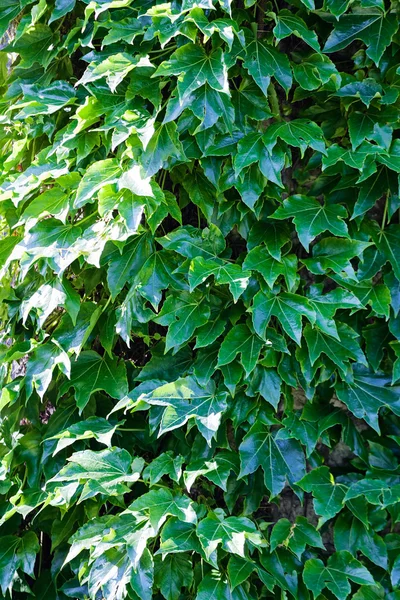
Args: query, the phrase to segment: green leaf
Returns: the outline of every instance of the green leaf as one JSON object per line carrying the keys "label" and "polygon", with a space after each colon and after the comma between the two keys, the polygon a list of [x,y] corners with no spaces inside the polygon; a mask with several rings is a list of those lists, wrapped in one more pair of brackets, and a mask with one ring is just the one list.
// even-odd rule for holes
{"label": "green leaf", "polygon": [[218,571],[211,571],[211,573],[207,574],[202,580],[199,586],[196,600],[227,600],[231,598],[233,600],[241,600],[243,597],[240,587],[235,590],[231,590],[228,582]]}
{"label": "green leaf", "polygon": [[311,272],[315,274],[320,274],[330,270],[336,273],[345,272],[350,279],[356,279],[353,267],[350,260],[356,256],[361,256],[365,249],[371,245],[369,242],[365,242],[354,239],[341,239],[328,237],[315,244],[313,248],[313,258],[303,259],[304,263]]}
{"label": "green leaf", "polygon": [[318,285],[310,286],[308,299],[309,303],[315,311],[316,317],[316,324],[320,330],[328,335],[339,339],[339,336],[334,318],[337,310],[349,308],[354,309],[361,308],[361,303],[359,299],[350,292],[342,288],[338,287],[326,294],[322,294],[322,288]]}
{"label": "green leaf", "polygon": [[8,28],[10,23],[17,17],[21,10],[21,6],[19,0],[4,0],[0,9],[0,37],[2,38]]}
{"label": "green leaf", "polygon": [[152,555],[149,550],[145,548],[135,571],[131,575],[130,584],[135,593],[143,600],[152,600],[152,590],[154,578],[154,564]]}
{"label": "green leaf", "polygon": [[214,225],[210,225],[210,228],[206,228],[202,231],[192,226],[186,226],[178,228],[164,237],[157,240],[164,248],[174,250],[185,257],[193,259],[199,256],[208,259],[217,257],[225,248],[225,240],[220,230]]}
{"label": "green leaf", "polygon": [[4,595],[12,584],[17,570],[19,569],[31,576],[34,576],[34,568],[36,556],[39,550],[39,543],[37,537],[33,531],[29,531],[22,537],[18,537],[9,535],[1,537],[2,545],[2,551],[0,555],[0,587]]}
{"label": "green leaf", "polygon": [[81,413],[87,404],[92,394],[99,390],[103,390],[113,398],[121,399],[128,391],[125,365],[123,361],[118,361],[117,357],[111,358],[107,355],[102,357],[96,352],[89,350],[81,353],[76,361],[72,363],[71,374],[71,379],[62,386],[60,394],[67,392],[70,387],[74,387],[76,395],[76,403]]}
{"label": "green leaf", "polygon": [[295,119],[291,121],[273,124],[269,126],[263,137],[263,140],[268,150],[271,151],[277,143],[277,139],[280,138],[288,144],[292,146],[300,148],[302,156],[309,146],[318,152],[325,153],[325,145],[322,131],[316,123],[303,119]]}
{"label": "green leaf", "polygon": [[398,22],[394,14],[388,14],[387,16],[381,11],[373,12],[366,11],[360,14],[343,15],[329,37],[324,48],[324,52],[330,53],[338,51],[346,47],[356,39],[363,41],[367,46],[366,53],[375,63],[378,66],[384,51],[391,41],[398,28]]}
{"label": "green leaf", "polygon": [[151,392],[143,394],[139,398],[151,405],[165,407],[160,424],[160,435],[184,425],[191,419],[195,419],[198,428],[209,444],[218,431],[222,415],[226,408],[227,392],[218,392],[212,379],[204,388],[192,377],[178,379],[172,383],[165,384]]}
{"label": "green leaf", "polygon": [[112,298],[115,298],[121,291],[126,283],[132,281],[134,276],[138,276],[146,262],[152,254],[153,246],[153,242],[149,235],[143,234],[144,235],[133,236],[131,240],[125,245],[121,254],[117,254],[110,260],[107,276],[107,281],[111,292]]}
{"label": "green leaf", "polygon": [[170,158],[174,158],[180,161],[185,161],[187,160],[181,143],[178,136],[176,124],[172,122],[164,124],[160,124],[147,144],[142,156],[141,161],[145,176],[149,177],[158,172],[161,168],[165,167]]}
{"label": "green leaf", "polygon": [[274,294],[270,292],[265,292],[259,291],[254,298],[251,310],[254,329],[259,336],[265,339],[265,331],[272,316],[277,317],[287,335],[300,345],[301,341],[302,321],[302,315],[306,316],[311,323],[315,323],[315,313],[312,307],[304,297],[292,293],[282,292],[279,294]]}
{"label": "green leaf", "polygon": [[340,205],[322,205],[316,200],[310,197],[302,195],[294,195],[284,200],[282,205],[272,214],[270,218],[280,219],[293,218],[299,238],[302,244],[307,251],[309,250],[309,245],[317,235],[327,230],[339,237],[348,237],[348,229],[343,219],[347,214],[345,208]]}
{"label": "green leaf", "polygon": [[117,496],[129,492],[128,483],[133,483],[138,480],[144,463],[143,459],[139,458],[133,460],[130,454],[124,449],[114,447],[98,452],[88,450],[74,453],[68,460],[68,464],[61,469],[49,482],[57,485],[64,481],[83,485],[80,497],[80,501],[100,494],[113,495]]}
{"label": "green leaf", "polygon": [[110,447],[111,445],[111,439],[115,433],[117,426],[115,423],[111,423],[102,418],[92,416],[86,420],[74,424],[55,435],[48,438],[50,440],[58,440],[57,445],[53,453],[53,456],[65,448],[73,444],[77,441],[82,440],[94,439],[100,443]]}
{"label": "green leaf", "polygon": [[237,474],[239,470],[237,455],[228,451],[221,451],[216,455],[214,460],[210,461],[205,461],[201,459],[191,462],[185,470],[184,475],[184,479],[186,487],[189,491],[198,477],[203,476],[220,487],[225,491],[227,491],[228,479],[232,471]]}
{"label": "green leaf", "polygon": [[349,580],[358,584],[374,585],[374,579],[367,569],[347,551],[341,551],[336,553],[329,558],[326,567],[320,559],[310,559],[305,563],[303,579],[308,589],[312,590],[313,594],[317,597],[326,586],[333,593],[338,600],[346,600],[351,590]]}
{"label": "green leaf", "polygon": [[263,150],[263,146],[262,135],[258,133],[251,133],[240,140],[238,144],[238,152],[234,158],[235,175],[238,176],[242,170],[260,159],[260,155]]}
{"label": "green leaf", "polygon": [[158,483],[164,475],[168,475],[174,481],[178,483],[182,473],[182,467],[184,460],[182,456],[174,456],[172,452],[168,451],[168,452],[163,453],[157,457],[147,466],[143,472],[143,478],[150,481],[150,485],[152,486]]}
{"label": "green leaf", "polygon": [[53,40],[53,33],[51,29],[48,25],[40,23],[36,23],[25,30],[22,36],[17,39],[12,46],[12,50],[20,55],[21,59],[21,66],[25,69],[31,68],[36,62],[45,68],[48,66],[51,61],[57,54],[59,49],[53,45],[53,48],[49,50],[51,48]]}
{"label": "green leaf", "polygon": [[394,273],[399,280],[400,278],[400,265],[399,267],[400,245],[399,239],[400,227],[397,225],[393,224],[381,231],[377,237],[376,244],[379,249],[387,261],[391,263]]}
{"label": "green leaf", "polygon": [[395,414],[400,415],[400,401],[398,387],[394,387],[390,386],[391,379],[381,374],[375,374],[361,373],[354,372],[354,381],[348,384],[342,382],[336,383],[336,392],[339,398],[357,418],[363,419],[374,429],[379,433],[380,430],[378,418],[378,414],[381,408],[386,407],[390,408]]}
{"label": "green leaf", "polygon": [[256,471],[259,466],[263,467],[265,485],[273,497],[280,493],[287,481],[292,485],[302,478],[305,473],[305,460],[303,452],[297,441],[286,436],[284,430],[271,432],[268,425],[259,420],[249,430],[239,448],[241,464],[240,478]]}
{"label": "green leaf", "polygon": [[261,246],[257,246],[248,253],[243,264],[243,268],[258,271],[263,277],[270,288],[272,288],[279,276],[283,275],[289,291],[292,291],[296,286],[298,281],[297,272],[297,258],[294,254],[283,256],[280,262],[270,256],[266,249]]}
{"label": "green leaf", "polygon": [[205,281],[210,276],[214,274],[215,282],[221,285],[228,284],[236,303],[245,290],[249,282],[250,274],[248,271],[243,271],[241,267],[235,264],[218,262],[214,260],[207,260],[202,257],[196,257],[191,261],[189,269],[189,278],[190,291],[192,291],[199,285]]}
{"label": "green leaf", "polygon": [[164,303],[160,312],[154,320],[157,323],[164,326],[169,326],[166,338],[166,353],[170,348],[178,347],[189,340],[193,336],[195,329],[204,325],[208,320],[210,316],[210,307],[206,302],[204,297],[198,290],[192,293],[184,292],[180,294],[170,294]]}
{"label": "green leaf", "polygon": [[190,587],[193,577],[192,563],[189,557],[181,554],[173,554],[167,556],[162,560],[157,561],[155,565],[154,582],[159,589],[166,600],[177,600],[180,596],[182,587]]}
{"label": "green leaf", "polygon": [[107,83],[112,93],[113,93],[129,72],[135,68],[138,62],[138,59],[126,53],[119,53],[114,55],[109,56],[99,63],[97,61],[90,63],[82,77],[77,83],[83,85],[85,85],[89,83],[105,77]]}
{"label": "green leaf", "polygon": [[155,76],[181,75],[178,79],[177,87],[181,102],[194,91],[206,83],[212,88],[220,92],[228,93],[227,73],[223,55],[220,47],[208,55],[203,48],[191,43],[182,46],[172,54],[169,60],[162,63],[156,71]]}
{"label": "green leaf", "polygon": [[388,563],[387,548],[382,538],[376,533],[368,528],[358,519],[350,514],[342,513],[339,517],[335,524],[334,531],[335,548],[340,551],[347,551],[354,555],[359,551],[371,561],[382,568],[387,570]]}
{"label": "green leaf", "polygon": [[382,508],[389,506],[398,502],[400,498],[400,484],[391,485],[379,479],[370,479],[366,478],[351,484],[345,496],[345,501],[348,502],[361,496],[366,498],[367,501],[371,504],[381,506]]}
{"label": "green leaf", "polygon": [[251,574],[255,569],[255,564],[251,561],[240,557],[236,555],[232,555],[229,560],[228,567],[227,569],[229,578],[230,584],[233,589],[245,582]]}
{"label": "green leaf", "polygon": [[273,32],[277,39],[277,40],[281,40],[291,35],[294,35],[306,43],[317,52],[319,52],[320,48],[317,36],[315,32],[308,29],[306,23],[299,17],[288,10],[285,9],[280,11],[276,17],[276,25]]}
{"label": "green leaf", "polygon": [[210,513],[206,518],[201,520],[197,526],[197,533],[206,556],[208,560],[221,543],[223,549],[230,553],[244,557],[245,545],[248,540],[252,545],[261,546],[266,545],[253,522],[244,517],[231,517],[225,518],[221,515],[214,513]]}
{"label": "green leaf", "polygon": [[310,55],[307,59],[303,59],[299,64],[293,64],[293,71],[294,77],[301,87],[305,90],[311,91],[317,89],[321,86],[326,84],[332,82],[336,88],[340,87],[341,77],[334,64],[330,59],[322,54],[316,53]]}
{"label": "green leaf", "polygon": [[348,326],[338,323],[338,330],[339,340],[333,339],[327,336],[316,328],[311,328],[308,324],[304,330],[304,336],[306,340],[309,351],[309,355],[312,366],[323,353],[338,366],[345,375],[350,364],[349,359],[355,360],[354,361],[367,367],[368,365],[365,357],[360,347],[358,340],[358,334]]}
{"label": "green leaf", "polygon": [[299,516],[293,524],[287,519],[280,519],[274,526],[271,533],[270,542],[270,550],[273,551],[280,545],[288,548],[300,559],[307,545],[323,549],[325,549],[319,532],[308,522],[306,518]]}
{"label": "green leaf", "polygon": [[69,357],[57,343],[48,342],[39,346],[30,356],[26,370],[25,380],[27,399],[30,397],[34,389],[35,389],[41,399],[42,399],[51,382],[54,370],[56,366],[69,378],[71,370],[71,365]]}
{"label": "green leaf", "polygon": [[174,517],[170,517],[162,528],[160,539],[160,547],[157,553],[165,554],[186,552],[191,551],[195,551],[201,555],[202,549],[196,533],[196,528],[194,524],[182,521]]}
{"label": "green leaf", "polygon": [[152,526],[157,530],[165,521],[168,516],[173,516],[186,523],[196,523],[197,517],[191,502],[188,497],[181,495],[173,495],[169,489],[160,487],[142,495],[138,498],[129,506],[129,510],[134,512],[138,511],[148,517]]}
{"label": "green leaf", "polygon": [[87,169],[79,185],[74,203],[74,208],[80,208],[89,202],[93,202],[95,194],[101,190],[106,185],[117,182],[121,174],[121,170],[117,160],[115,159],[107,159],[105,160],[96,162]]}
{"label": "green leaf", "polygon": [[324,466],[315,468],[306,475],[296,484],[301,488],[307,492],[312,492],[314,501],[315,512],[321,516],[320,523],[323,523],[334,517],[343,507],[343,502],[347,488],[342,484],[336,483],[332,475],[329,471],[328,467]]}
{"label": "green leaf", "polygon": [[233,327],[225,337],[221,345],[218,356],[218,367],[231,363],[240,352],[241,358],[241,363],[245,370],[247,376],[253,371],[257,363],[261,349],[264,345],[263,341],[248,328],[247,325],[240,324]]}
{"label": "green leaf", "polygon": [[261,41],[257,40],[252,40],[246,49],[246,56],[243,65],[266,96],[271,77],[274,77],[279,84],[288,92],[292,85],[292,74],[290,64],[286,56],[277,50],[272,46],[265,44]]}

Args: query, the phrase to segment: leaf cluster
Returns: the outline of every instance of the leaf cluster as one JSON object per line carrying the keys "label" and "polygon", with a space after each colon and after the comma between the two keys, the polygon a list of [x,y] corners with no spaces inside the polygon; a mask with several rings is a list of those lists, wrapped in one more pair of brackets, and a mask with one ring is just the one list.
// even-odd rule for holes
{"label": "leaf cluster", "polygon": [[0,5],[0,532],[0,598],[66,600],[265,600],[400,600],[400,6],[397,0],[179,0],[163,3],[136,0],[1,0]]}

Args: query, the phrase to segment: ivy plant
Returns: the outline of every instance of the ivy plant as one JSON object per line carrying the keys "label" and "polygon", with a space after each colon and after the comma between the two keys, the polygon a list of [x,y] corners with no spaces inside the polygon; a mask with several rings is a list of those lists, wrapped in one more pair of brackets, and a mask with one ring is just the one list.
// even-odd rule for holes
{"label": "ivy plant", "polygon": [[64,600],[262,600],[400,600],[400,5],[398,0],[211,0],[1,0],[0,5],[0,309],[0,598]]}

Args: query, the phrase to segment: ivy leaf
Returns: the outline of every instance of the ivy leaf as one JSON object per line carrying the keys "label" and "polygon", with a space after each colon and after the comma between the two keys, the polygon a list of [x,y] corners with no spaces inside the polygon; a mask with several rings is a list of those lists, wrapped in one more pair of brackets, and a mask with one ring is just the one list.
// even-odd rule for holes
{"label": "ivy leaf", "polygon": [[135,571],[131,575],[130,580],[130,584],[135,593],[143,600],[151,600],[152,596],[152,590],[154,579],[154,564],[153,557],[149,550],[145,548]]}
{"label": "ivy leaf", "polygon": [[264,144],[270,152],[277,143],[277,139],[280,138],[288,144],[292,146],[300,148],[301,154],[303,155],[308,146],[325,155],[325,145],[322,131],[317,124],[305,119],[294,119],[289,122],[276,123],[269,126],[263,137]]}
{"label": "ivy leaf", "polygon": [[235,114],[229,95],[225,93],[221,93],[211,87],[207,83],[194,93],[193,98],[187,97],[188,106],[195,116],[199,118],[201,122],[195,131],[195,134],[199,132],[213,127],[221,117],[227,130],[232,134],[232,123],[234,122]]}
{"label": "ivy leaf", "polygon": [[97,64],[96,61],[89,64],[81,79],[76,83],[83,85],[96,81],[105,77],[107,83],[112,93],[114,93],[119,85],[129,73],[131,71],[135,68],[138,63],[138,59],[127,53],[119,53],[109,56]]}
{"label": "ivy leaf", "polygon": [[277,40],[281,40],[291,35],[294,35],[301,39],[317,52],[319,52],[320,48],[317,36],[315,32],[308,29],[306,23],[299,17],[288,10],[284,9],[279,12],[275,19],[276,21],[276,25],[273,32]]}
{"label": "ivy leaf", "polygon": [[249,578],[251,574],[255,569],[255,564],[251,561],[240,557],[236,555],[232,555],[229,560],[228,567],[227,569],[230,583],[233,589],[245,582]]}
{"label": "ivy leaf", "polygon": [[244,517],[231,517],[225,518],[214,513],[201,520],[197,526],[197,533],[208,561],[220,543],[225,551],[244,557],[245,542],[248,540],[253,544],[257,546],[263,546],[265,543],[253,522]]}
{"label": "ivy leaf", "polygon": [[315,53],[310,55],[307,59],[303,59],[299,64],[293,64],[293,71],[294,77],[301,87],[305,90],[311,91],[317,89],[321,86],[326,84],[332,81],[336,88],[340,87],[341,77],[334,64],[329,58],[322,54],[318,53]]}
{"label": "ivy leaf", "polygon": [[260,246],[251,249],[247,255],[243,264],[243,269],[259,271],[270,288],[272,288],[279,276],[283,275],[289,291],[292,291],[296,286],[298,280],[297,273],[297,258],[294,254],[283,256],[280,262],[271,257],[266,248]]}
{"label": "ivy leaf", "polygon": [[41,218],[51,215],[63,222],[65,224],[69,209],[70,200],[68,196],[61,188],[54,187],[49,190],[47,190],[32,200],[24,210],[18,222],[18,226],[25,224],[27,231]]}
{"label": "ivy leaf", "polygon": [[174,517],[170,517],[162,528],[160,539],[160,547],[157,553],[165,554],[186,552],[190,551],[194,551],[200,554],[202,553],[202,549],[196,533],[196,528],[194,524],[182,521]]}
{"label": "ivy leaf", "polygon": [[361,302],[354,294],[342,288],[338,287],[331,291],[325,294],[322,293],[322,288],[318,285],[310,286],[308,299],[309,303],[314,309],[316,317],[316,324],[321,331],[328,335],[339,339],[339,336],[334,318],[337,310],[349,308],[353,309],[361,308]]}
{"label": "ivy leaf", "polygon": [[189,492],[197,477],[204,476],[212,482],[219,486],[225,491],[227,491],[228,479],[232,471],[237,474],[239,470],[239,467],[237,455],[228,451],[221,451],[215,456],[215,460],[209,461],[205,461],[202,459],[196,460],[188,465],[184,473],[184,479],[186,487]]}
{"label": "ivy leaf", "polygon": [[341,370],[344,376],[346,374],[349,364],[349,358],[367,367],[368,365],[365,357],[358,343],[358,334],[349,327],[343,324],[338,324],[339,341],[326,336],[323,332],[319,332],[317,328],[311,328],[308,324],[304,330],[304,336],[306,340],[310,355],[310,362],[313,366],[322,353],[323,353],[333,361]]}
{"label": "ivy leaf", "polygon": [[211,573],[207,574],[202,580],[199,586],[196,600],[225,600],[228,598],[232,598],[232,600],[239,600],[244,596],[240,587],[232,591],[228,582],[219,572],[211,571]]}
{"label": "ivy leaf", "polygon": [[322,524],[335,516],[343,507],[343,502],[346,492],[346,487],[340,483],[336,483],[333,477],[329,471],[328,467],[323,466],[314,469],[297,482],[298,486],[307,492],[312,492],[314,500],[314,505],[316,513],[321,516],[320,523]]}
{"label": "ivy leaf", "polygon": [[225,240],[220,230],[215,225],[211,225],[202,231],[191,226],[186,226],[175,229],[172,233],[165,236],[157,240],[164,248],[174,250],[180,254],[188,258],[193,259],[200,256],[206,259],[214,258],[221,254],[225,248]]}
{"label": "ivy leaf", "polygon": [[375,63],[378,66],[384,51],[391,41],[398,28],[398,23],[393,13],[386,16],[381,11],[373,12],[366,11],[360,14],[343,15],[335,26],[324,47],[324,52],[330,53],[338,51],[346,47],[356,39],[362,40],[367,46],[366,53]]}
{"label": "ivy leaf", "polygon": [[95,194],[99,191],[106,185],[117,182],[121,174],[121,170],[117,160],[115,159],[108,159],[96,162],[88,168],[80,182],[77,191],[74,203],[74,208],[80,208],[89,202],[93,202]]}
{"label": "ivy leaf", "polygon": [[313,248],[313,258],[303,259],[304,263],[311,272],[315,274],[319,274],[331,270],[335,273],[345,272],[350,279],[356,279],[353,267],[349,261],[356,256],[360,256],[371,244],[369,242],[365,242],[353,239],[341,239],[328,237],[315,244]]}
{"label": "ivy leaf", "polygon": [[382,253],[386,260],[390,262],[397,279],[400,279],[400,268],[399,264],[400,248],[399,235],[400,227],[394,224],[387,227],[377,235],[376,244],[378,248]]}
{"label": "ivy leaf", "polygon": [[172,452],[168,451],[163,453],[154,459],[143,471],[143,478],[150,481],[150,485],[152,486],[158,483],[164,475],[168,475],[174,481],[178,483],[182,473],[182,467],[184,460],[182,456],[174,456]]}
{"label": "ivy leaf", "polygon": [[234,163],[235,169],[235,175],[238,176],[244,168],[259,160],[261,152],[263,151],[263,146],[262,135],[258,133],[250,133],[239,141],[238,146],[238,152],[235,157]]}
{"label": "ivy leaf", "polygon": [[388,563],[387,548],[382,538],[376,533],[368,528],[358,519],[350,514],[342,513],[338,518],[335,524],[334,531],[335,548],[340,551],[346,550],[355,556],[359,551],[372,561],[383,569],[387,570]]}
{"label": "ivy leaf", "polygon": [[194,91],[206,83],[212,88],[217,91],[227,93],[228,91],[227,72],[221,48],[214,50],[211,54],[207,55],[203,48],[197,45],[191,43],[180,47],[171,56],[169,60],[162,63],[155,72],[154,76],[182,75],[178,79],[177,87],[181,102]]}
{"label": "ivy leaf", "polygon": [[51,382],[54,370],[56,366],[69,378],[71,371],[71,365],[69,357],[63,349],[56,343],[49,342],[39,346],[31,355],[27,365],[25,378],[26,392],[27,399],[29,399],[34,388],[42,400],[45,393]]}
{"label": "ivy leaf", "polygon": [[18,569],[19,569],[31,576],[34,576],[34,566],[37,552],[39,551],[39,543],[34,531],[28,531],[23,537],[19,537],[8,535],[1,538],[4,550],[0,558],[0,586],[3,594],[6,594],[12,583]]}
{"label": "ivy leaf", "polygon": [[144,463],[143,459],[139,458],[133,460],[130,454],[124,449],[114,447],[98,452],[88,450],[77,452],[67,459],[68,463],[48,482],[58,484],[65,481],[83,485],[80,501],[100,494],[113,495],[120,495],[130,491],[126,483],[133,483],[139,479]]}
{"label": "ivy leaf", "polygon": [[262,346],[264,345],[263,341],[256,335],[244,324],[240,324],[233,327],[225,337],[221,345],[218,356],[218,367],[231,363],[240,352],[241,358],[241,363],[245,370],[247,376],[253,371],[256,366]]}
{"label": "ivy leaf", "polygon": [[120,293],[126,283],[132,281],[133,277],[139,273],[152,253],[153,247],[153,242],[149,235],[142,234],[135,236],[125,245],[121,254],[117,253],[110,261],[107,274],[107,280],[113,300]]}
{"label": "ivy leaf", "polygon": [[297,441],[286,436],[282,430],[271,432],[269,426],[261,421],[257,421],[249,430],[239,448],[241,464],[241,469],[239,477],[243,477],[256,471],[259,466],[263,467],[265,485],[273,497],[280,493],[287,481],[292,485],[302,478],[305,473],[305,458],[300,445]]}
{"label": "ivy leaf", "polygon": [[329,557],[326,567],[320,559],[309,559],[305,564],[303,577],[307,588],[311,590],[317,597],[326,586],[339,600],[346,600],[351,590],[349,580],[358,584],[373,585],[375,584],[373,577],[367,569],[347,551],[340,551]]}
{"label": "ivy leaf", "polygon": [[272,46],[265,44],[261,41],[257,40],[252,40],[246,49],[246,56],[243,65],[266,96],[271,77],[273,76],[284,89],[287,94],[292,85],[292,74],[289,61],[286,56],[278,51]]}
{"label": "ivy leaf", "polygon": [[19,0],[5,0],[0,10],[0,37],[2,37],[8,28],[10,22],[17,17],[21,10],[21,6]]}
{"label": "ivy leaf", "polygon": [[347,214],[345,208],[340,205],[322,205],[316,200],[310,197],[302,195],[294,195],[284,200],[282,205],[269,217],[279,219],[293,218],[300,241],[308,252],[310,242],[318,235],[328,230],[335,235],[341,237],[348,237],[348,231],[347,226],[343,220]]}
{"label": "ivy leaf", "polygon": [[391,379],[381,374],[372,374],[360,372],[355,372],[353,381],[348,384],[342,382],[336,383],[336,392],[339,398],[357,418],[364,419],[374,429],[379,433],[380,431],[378,416],[379,410],[384,407],[390,408],[395,414],[400,415],[400,400],[398,388],[390,386]]}
{"label": "ivy leaf", "polygon": [[248,284],[250,277],[250,273],[242,270],[240,266],[235,264],[219,262],[211,260],[206,260],[201,257],[197,257],[191,261],[189,269],[189,279],[190,291],[192,291],[199,285],[205,281],[209,276],[214,275],[216,283],[222,285],[227,283],[236,303],[245,290]]}
{"label": "ivy leaf", "polygon": [[86,420],[74,424],[55,435],[48,438],[50,440],[58,440],[57,445],[53,453],[53,456],[65,448],[73,444],[79,440],[95,439],[96,441],[109,447],[111,446],[111,438],[114,435],[118,425],[111,423],[105,419],[92,416]]}
{"label": "ivy leaf", "polygon": [[205,297],[200,292],[196,291],[191,294],[184,292],[178,295],[170,294],[164,303],[160,312],[154,321],[164,326],[169,326],[166,341],[165,351],[168,352],[169,349],[180,346],[191,338],[196,328],[203,326],[208,320],[210,316],[210,308],[205,301]]}
{"label": "ivy leaf", "polygon": [[299,346],[301,342],[302,320],[302,315],[306,316],[311,323],[315,323],[315,313],[312,307],[304,297],[286,292],[282,292],[279,294],[274,294],[270,292],[265,292],[259,291],[254,298],[251,310],[254,329],[259,336],[265,339],[265,331],[272,316],[274,316],[278,318],[284,330]]}
{"label": "ivy leaf", "polygon": [[120,399],[127,394],[128,390],[126,375],[126,370],[124,362],[120,361],[115,357],[111,358],[107,355],[101,357],[97,352],[90,350],[81,353],[76,361],[72,364],[71,373],[71,379],[62,386],[60,390],[60,395],[68,391],[69,387],[74,387],[76,394],[76,402],[80,412],[81,413],[87,404],[91,395],[96,391],[103,390],[112,397]]}
{"label": "ivy leaf", "polygon": [[192,562],[188,556],[179,554],[172,554],[165,557],[162,561],[158,560],[155,564],[154,583],[160,589],[162,594],[166,600],[178,600],[182,587],[190,587],[193,579],[193,575]]}
{"label": "ivy leaf", "polygon": [[181,143],[178,136],[176,124],[172,122],[169,123],[160,124],[147,144],[142,156],[141,160],[145,176],[149,177],[153,175],[166,165],[167,161],[172,157],[180,161],[185,161],[187,160]]}
{"label": "ivy leaf", "polygon": [[186,523],[196,523],[197,517],[190,500],[188,497],[181,495],[174,496],[170,490],[166,488],[160,487],[144,494],[135,500],[129,507],[128,511],[138,511],[148,516],[152,527],[158,530],[165,521],[168,516],[173,516]]}
{"label": "ivy leaf", "polygon": [[370,479],[366,478],[351,484],[345,496],[345,501],[348,502],[361,496],[366,498],[369,503],[384,508],[398,502],[400,498],[400,488],[399,484],[392,485],[379,479]]}
{"label": "ivy leaf", "polygon": [[49,52],[53,39],[53,32],[47,24],[37,23],[26,28],[22,36],[15,41],[12,47],[12,51],[18,53],[21,58],[21,62],[24,69],[31,68],[36,62],[46,68],[57,54],[59,49],[55,44]]}
{"label": "ivy leaf", "polygon": [[163,413],[160,426],[160,435],[184,425],[189,419],[194,418],[200,431],[209,444],[218,431],[222,414],[226,408],[227,392],[218,392],[212,379],[206,387],[201,387],[193,377],[179,379],[172,383],[165,384],[151,392],[143,394],[139,398],[151,405],[162,406],[166,407]]}
{"label": "ivy leaf", "polygon": [[323,549],[325,548],[319,533],[308,521],[305,517],[298,516],[293,524],[286,518],[280,519],[274,526],[271,533],[270,542],[270,549],[272,553],[280,544],[287,547],[300,559],[307,545]]}

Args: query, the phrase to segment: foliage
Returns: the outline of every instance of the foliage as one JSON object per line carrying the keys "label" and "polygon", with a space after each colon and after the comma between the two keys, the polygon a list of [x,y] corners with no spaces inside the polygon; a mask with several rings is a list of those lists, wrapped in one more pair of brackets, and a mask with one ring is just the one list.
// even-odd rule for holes
{"label": "foliage", "polygon": [[145,0],[1,0],[0,34],[9,33],[0,55],[1,347],[0,598],[92,599],[301,600],[400,600],[400,194],[400,44],[398,0],[237,0],[180,0],[158,4]]}

